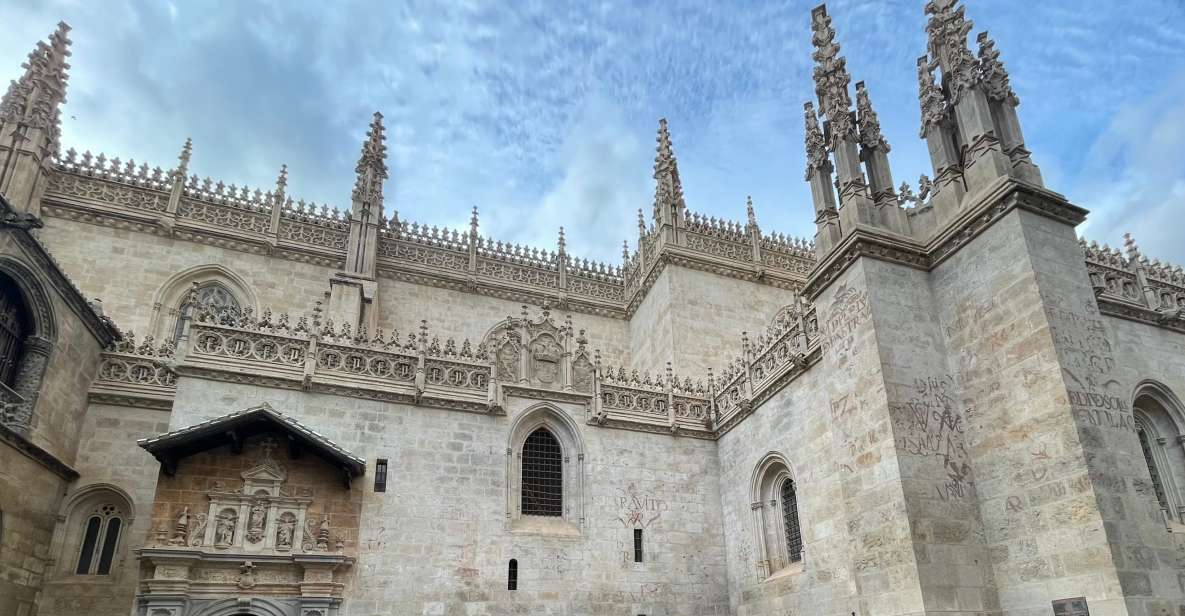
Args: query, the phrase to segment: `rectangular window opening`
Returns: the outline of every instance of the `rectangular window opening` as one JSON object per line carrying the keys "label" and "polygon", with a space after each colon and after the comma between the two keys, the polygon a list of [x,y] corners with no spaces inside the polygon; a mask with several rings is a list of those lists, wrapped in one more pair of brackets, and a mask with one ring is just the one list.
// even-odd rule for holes
{"label": "rectangular window opening", "polygon": [[374,490],[376,492],[386,492],[387,478],[388,463],[387,459],[378,459],[376,463]]}
{"label": "rectangular window opening", "polygon": [[517,590],[517,583],[518,565],[516,559],[510,559],[508,567],[508,582],[507,586],[508,590],[513,591]]}
{"label": "rectangular window opening", "polygon": [[638,563],[643,562],[643,533],[642,529],[634,529],[633,533],[634,539],[634,562]]}

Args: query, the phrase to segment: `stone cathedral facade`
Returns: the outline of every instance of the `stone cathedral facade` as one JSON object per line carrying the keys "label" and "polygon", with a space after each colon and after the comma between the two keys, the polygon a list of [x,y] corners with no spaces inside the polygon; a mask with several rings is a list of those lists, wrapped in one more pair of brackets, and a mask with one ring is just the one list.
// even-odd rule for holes
{"label": "stone cathedral facade", "polygon": [[897,188],[868,88],[850,76],[825,6],[810,13],[817,99],[804,105],[804,134],[817,234],[808,241],[762,230],[751,202],[743,222],[703,217],[687,208],[667,123],[658,130],[654,204],[616,265],[593,262],[568,253],[561,230],[555,247],[529,249],[483,235],[476,210],[468,229],[447,230],[401,219],[383,195],[389,177],[382,115],[374,114],[347,209],[338,210],[290,197],[285,167],[267,191],[200,177],[201,148],[187,141],[170,169],[73,149],[58,141],[71,44],[64,24],[35,49],[0,103],[0,613],[21,616],[455,616],[538,615],[857,616],[948,614],[1183,616],[1185,600],[1185,271],[1146,257],[1131,239],[1121,251],[1088,243],[1074,233],[1088,213],[1048,187],[1025,144],[1002,56],[986,33],[975,35],[956,0],[930,0],[924,7],[928,46],[917,65],[921,136],[929,145],[933,177]]}

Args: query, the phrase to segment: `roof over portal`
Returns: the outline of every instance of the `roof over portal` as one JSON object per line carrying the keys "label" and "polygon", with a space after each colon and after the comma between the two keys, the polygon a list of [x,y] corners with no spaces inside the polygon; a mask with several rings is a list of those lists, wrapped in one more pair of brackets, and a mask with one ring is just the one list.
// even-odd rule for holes
{"label": "roof over portal", "polygon": [[166,474],[174,475],[179,460],[221,446],[230,446],[233,453],[240,453],[245,440],[258,434],[275,433],[285,434],[290,457],[298,457],[303,450],[314,453],[330,464],[342,469],[347,486],[351,479],[365,474],[365,461],[344,449],[325,437],[266,404],[232,413],[191,426],[150,438],[140,439],[136,443],[153,455],[161,464]]}

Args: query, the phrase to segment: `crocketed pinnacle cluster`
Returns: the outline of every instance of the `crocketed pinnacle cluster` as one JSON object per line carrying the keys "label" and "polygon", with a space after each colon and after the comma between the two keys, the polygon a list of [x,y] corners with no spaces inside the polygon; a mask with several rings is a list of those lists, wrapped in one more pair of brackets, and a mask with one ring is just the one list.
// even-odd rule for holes
{"label": "crocketed pinnacle cluster", "polygon": [[382,113],[375,112],[367,134],[367,138],[362,146],[361,154],[356,167],[357,176],[353,196],[356,203],[360,202],[362,208],[380,207],[382,203],[384,182],[388,177],[388,168],[386,164],[386,155],[385,132]]}
{"label": "crocketed pinnacle cluster", "polygon": [[70,55],[69,26],[62,21],[55,32],[50,35],[48,43],[41,40],[29,55],[27,62],[22,65],[25,71],[19,79],[11,82],[7,92],[0,101],[0,121],[9,122],[43,130],[47,137],[47,146],[51,154],[56,154],[59,148],[60,128],[60,107],[65,101],[69,65],[66,60]]}
{"label": "crocketed pinnacle cluster", "polygon": [[686,208],[683,191],[668,129],[667,121],[664,117],[659,122],[654,170],[653,176],[656,181],[656,190],[654,204],[654,220],[660,224],[665,221],[679,219],[682,215]]}
{"label": "crocketed pinnacle cluster", "polygon": [[821,110],[829,122],[833,150],[837,141],[854,136],[849,110],[851,105],[848,89],[851,79],[846,67],[846,60],[839,55],[840,47],[835,40],[835,31],[831,24],[831,19],[824,4],[812,10],[812,43],[815,48],[813,55],[815,63],[813,74]]}

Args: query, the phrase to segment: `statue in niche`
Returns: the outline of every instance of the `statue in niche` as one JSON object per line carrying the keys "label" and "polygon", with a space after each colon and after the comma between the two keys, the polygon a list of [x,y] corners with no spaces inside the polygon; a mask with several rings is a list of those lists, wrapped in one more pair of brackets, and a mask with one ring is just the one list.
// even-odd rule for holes
{"label": "statue in niche", "polygon": [[232,544],[234,539],[235,526],[238,518],[232,509],[225,509],[217,518],[215,533],[215,545],[222,547],[228,546]]}
{"label": "statue in niche", "polygon": [[247,539],[252,543],[257,543],[262,540],[263,536],[266,513],[265,507],[257,500],[251,507],[248,520]]}
{"label": "statue in niche", "polygon": [[508,340],[499,347],[497,354],[497,376],[499,380],[508,381],[512,381],[517,380],[518,366],[518,349],[513,341]]}
{"label": "statue in niche", "polygon": [[276,545],[277,549],[288,550],[292,547],[296,522],[295,516],[290,512],[286,512],[280,516],[276,536]]}
{"label": "statue in niche", "polygon": [[169,542],[170,545],[186,545],[187,537],[189,527],[190,517],[187,505],[178,516],[175,526],[173,535]]}
{"label": "statue in niche", "polygon": [[555,340],[549,336],[540,336],[533,341],[531,347],[532,371],[536,379],[542,383],[550,385],[556,383],[559,379],[559,368],[563,351]]}
{"label": "statue in niche", "polygon": [[327,551],[329,547],[329,543],[330,535],[328,517],[327,515],[322,515],[317,536],[317,549],[321,551]]}

